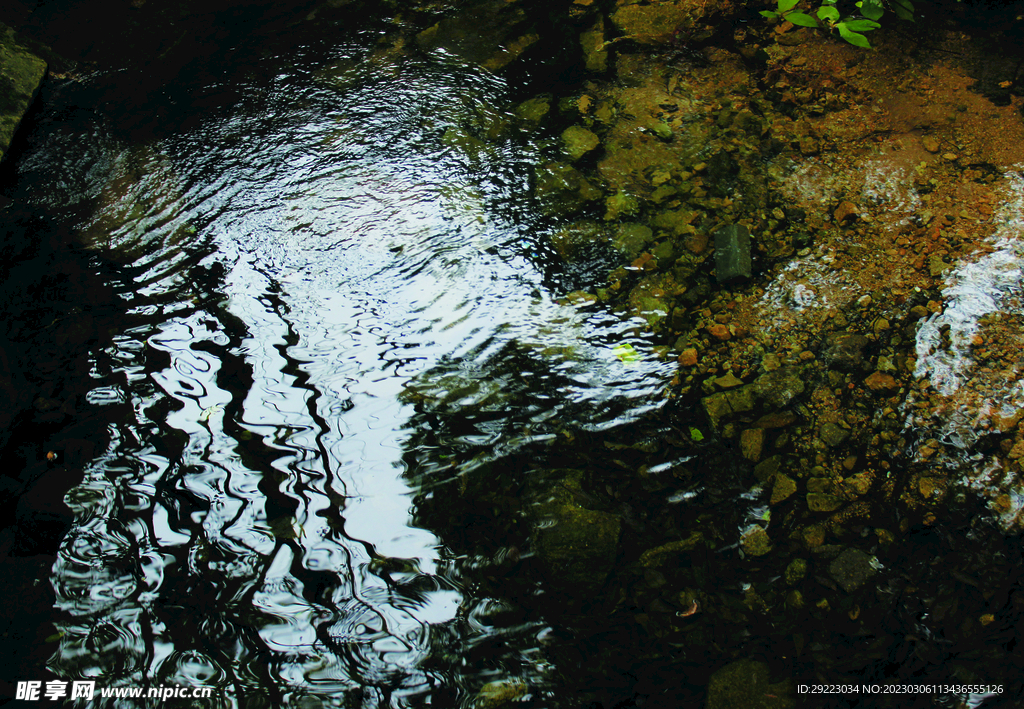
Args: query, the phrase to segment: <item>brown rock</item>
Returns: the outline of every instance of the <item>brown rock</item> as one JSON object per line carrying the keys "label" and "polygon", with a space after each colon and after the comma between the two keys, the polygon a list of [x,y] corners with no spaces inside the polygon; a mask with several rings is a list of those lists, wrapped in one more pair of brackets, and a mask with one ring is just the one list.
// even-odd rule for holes
{"label": "brown rock", "polygon": [[1008,458],[1015,460],[1019,459],[1024,456],[1024,439],[1016,443],[1011,449],[1008,454]]}
{"label": "brown rock", "polygon": [[678,358],[679,363],[683,366],[690,367],[695,366],[698,362],[698,354],[696,348],[689,348],[682,351]]}
{"label": "brown rock", "polygon": [[716,324],[708,328],[708,331],[712,336],[721,341],[725,341],[731,339],[731,333],[728,327],[723,324]]}
{"label": "brown rock", "polygon": [[939,140],[934,136],[929,135],[922,138],[922,145],[929,153],[937,153],[940,148]]}
{"label": "brown rock", "polygon": [[859,214],[857,207],[851,202],[847,201],[843,201],[838,206],[833,215],[836,222],[840,224],[856,218]]}
{"label": "brown rock", "polygon": [[864,384],[873,391],[889,391],[898,389],[899,385],[891,375],[876,371],[866,378]]}

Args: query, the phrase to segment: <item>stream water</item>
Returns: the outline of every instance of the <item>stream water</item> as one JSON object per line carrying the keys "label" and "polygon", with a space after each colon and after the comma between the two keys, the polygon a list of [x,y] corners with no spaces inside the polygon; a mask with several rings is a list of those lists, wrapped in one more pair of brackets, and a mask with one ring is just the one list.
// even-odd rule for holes
{"label": "stream water", "polygon": [[[126,141],[89,102],[96,99],[95,84],[119,87],[109,75],[61,85],[49,98],[16,170],[22,198],[68,230],[123,303],[124,323],[91,358],[90,405],[110,407],[109,446],[85,466],[85,478],[67,497],[75,518],[53,568],[59,642],[48,669],[63,679],[92,679],[105,686],[213,686],[216,706],[401,706],[468,701],[485,681],[504,678],[508,665],[536,687],[544,684],[543,619],[495,627],[495,600],[478,596],[460,575],[457,555],[418,521],[414,498],[429,477],[409,466],[414,410],[489,411],[486,424],[449,442],[453,452],[468,444],[497,460],[538,439],[532,428],[569,410],[578,426],[600,430],[622,426],[656,407],[671,372],[620,317],[558,304],[566,289],[587,275],[554,272],[527,195],[538,149],[510,138],[465,151],[445,136],[508,123],[509,91],[500,78],[441,54],[414,57],[372,55],[371,33],[326,48],[243,49],[232,67],[242,78],[174,87],[181,126],[144,141]],[[459,657],[470,644],[491,641],[502,647],[483,666],[432,672],[424,662],[433,656]],[[623,359],[614,349],[625,342],[640,354]],[[533,366],[509,365],[525,351]]]}

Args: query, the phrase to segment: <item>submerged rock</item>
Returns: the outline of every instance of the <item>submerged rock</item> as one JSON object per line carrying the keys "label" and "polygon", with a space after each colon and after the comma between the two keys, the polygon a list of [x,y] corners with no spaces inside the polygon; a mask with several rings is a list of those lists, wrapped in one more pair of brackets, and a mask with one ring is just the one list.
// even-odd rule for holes
{"label": "submerged rock", "polygon": [[31,105],[38,91],[46,72],[46,62],[17,43],[13,29],[0,23],[0,161],[5,156],[14,135],[22,119]]}
{"label": "submerged rock", "polygon": [[621,530],[621,522],[615,514],[583,508],[576,499],[582,491],[580,484],[581,471],[568,471],[568,476],[548,491],[547,498],[534,507],[537,524],[534,539],[535,550],[550,576],[552,584],[576,596],[595,592],[603,585],[615,562]]}
{"label": "submerged rock", "polygon": [[564,149],[569,158],[573,161],[577,160],[587,153],[598,147],[600,143],[596,134],[582,126],[575,125],[569,127],[564,130],[561,136],[564,145]]}
{"label": "submerged rock", "polygon": [[848,593],[853,593],[867,582],[876,572],[873,563],[873,558],[864,552],[857,549],[847,549],[831,562],[829,569],[829,573],[836,582]]}
{"label": "submerged rock", "polygon": [[769,668],[767,663],[746,659],[731,663],[719,669],[712,675],[708,687],[706,709],[785,709],[794,706],[792,682],[788,680],[773,684],[769,684]]}
{"label": "submerged rock", "polygon": [[722,284],[729,284],[741,282],[751,278],[752,271],[750,235],[746,227],[741,225],[728,225],[718,230],[715,234],[715,242],[716,274],[718,282]]}

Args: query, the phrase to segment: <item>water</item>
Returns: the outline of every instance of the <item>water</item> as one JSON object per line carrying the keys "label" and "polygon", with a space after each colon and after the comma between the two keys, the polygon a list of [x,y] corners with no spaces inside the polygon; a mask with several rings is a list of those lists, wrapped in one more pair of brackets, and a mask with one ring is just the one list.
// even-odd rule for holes
{"label": "water", "polygon": [[[67,495],[75,518],[53,568],[60,639],[48,667],[57,677],[93,679],[102,687],[214,686],[214,705],[393,706],[468,703],[484,682],[513,678],[540,692],[551,670],[542,648],[550,627],[539,614],[510,613],[508,601],[480,595],[463,577],[463,559],[417,518],[416,494],[453,494],[464,472],[549,443],[563,417],[584,431],[614,430],[657,408],[672,369],[654,358],[634,324],[611,313],[559,304],[571,278],[552,269],[543,227],[529,200],[529,177],[544,155],[514,137],[508,87],[498,78],[441,53],[419,58],[371,51],[371,35],[332,48],[263,58],[254,79],[191,87],[196,96],[226,91],[243,98],[228,111],[179,106],[190,121],[149,141],[129,143],[97,113],[41,123],[17,169],[34,208],[60,213],[100,272],[110,274],[127,323],[92,355],[90,405],[110,408],[109,447],[86,465],[84,480]],[[430,421],[463,415],[471,422],[422,450],[416,433]],[[83,100],[99,77],[63,87],[47,110],[56,115]],[[459,666],[466,649],[490,640],[497,649],[479,666]],[[624,362],[614,349],[624,342],[641,354]],[[493,129],[499,140],[467,139]]]}

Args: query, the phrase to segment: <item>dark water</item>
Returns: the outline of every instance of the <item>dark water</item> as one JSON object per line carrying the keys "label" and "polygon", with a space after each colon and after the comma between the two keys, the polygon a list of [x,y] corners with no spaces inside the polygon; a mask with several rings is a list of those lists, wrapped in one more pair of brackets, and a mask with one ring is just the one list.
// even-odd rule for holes
{"label": "dark water", "polygon": [[[635,324],[609,313],[559,304],[567,288],[602,276],[558,271],[528,193],[531,171],[542,155],[512,130],[511,95],[502,79],[450,57],[374,50],[376,32],[323,44],[240,48],[218,81],[182,77],[152,111],[125,118],[105,114],[102,99],[128,89],[106,72],[52,87],[17,164],[16,195],[73,236],[86,264],[113,289],[124,313],[90,357],[88,405],[107,409],[109,445],[84,465],[85,478],[66,495],[75,517],[52,569],[58,639],[47,669],[59,678],[96,680],[98,687],[213,686],[213,706],[403,706],[467,704],[485,682],[515,678],[542,692],[552,668],[543,648],[551,629],[541,615],[480,592],[462,574],[468,560],[420,521],[416,496],[456,494],[460,474],[554,439],[554,422],[568,417],[579,430],[614,430],[657,408],[672,368],[654,358]],[[423,442],[430,419],[464,413],[473,423]],[[482,642],[493,649],[470,667],[463,658]],[[623,342],[638,354],[622,357]]]}

